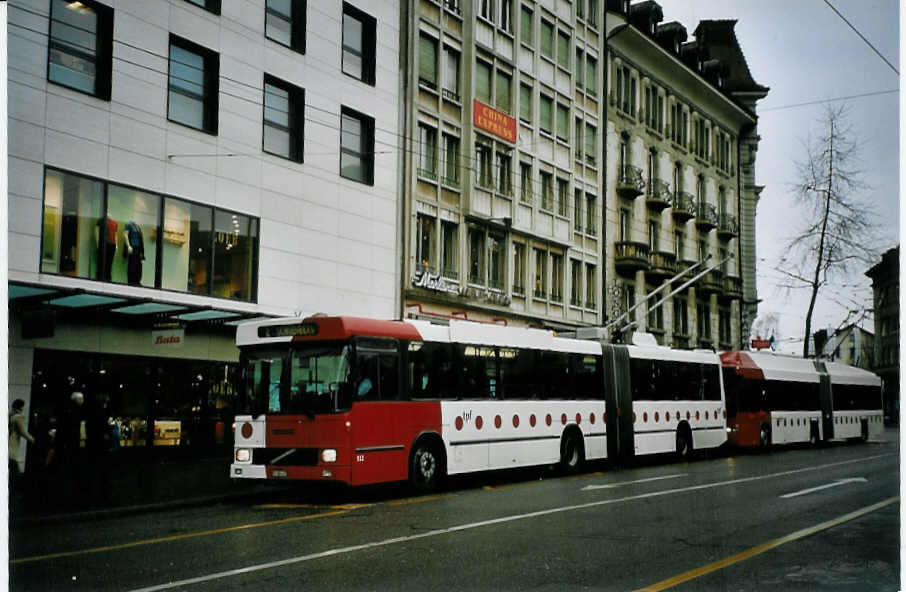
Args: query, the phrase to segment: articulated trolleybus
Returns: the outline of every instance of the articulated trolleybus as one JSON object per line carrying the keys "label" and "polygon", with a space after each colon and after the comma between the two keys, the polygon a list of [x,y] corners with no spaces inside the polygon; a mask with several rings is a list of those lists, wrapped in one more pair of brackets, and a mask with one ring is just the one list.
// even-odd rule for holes
{"label": "articulated trolleybus", "polygon": [[734,445],[744,447],[767,447],[773,444],[815,443],[832,439],[867,439],[877,437],[883,430],[881,379],[871,372],[843,364],[791,357],[780,354],[732,351],[721,354],[728,414],[729,440]]}
{"label": "articulated trolleybus", "polygon": [[585,460],[671,452],[687,456],[694,449],[715,448],[726,441],[725,412],[719,357],[713,353],[675,351],[653,345],[609,345],[592,340],[557,337],[550,331],[451,320],[447,326],[419,320],[390,321],[348,317],[316,317],[245,322],[236,329],[243,375],[236,421],[234,458],[230,469],[232,478],[332,481],[355,485],[407,480],[418,490],[432,490],[445,475],[558,463],[567,471],[576,471]]}

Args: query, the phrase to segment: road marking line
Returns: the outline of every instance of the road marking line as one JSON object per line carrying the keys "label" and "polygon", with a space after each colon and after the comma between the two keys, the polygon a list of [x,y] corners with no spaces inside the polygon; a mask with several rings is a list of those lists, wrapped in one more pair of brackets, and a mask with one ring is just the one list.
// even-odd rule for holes
{"label": "road marking line", "polygon": [[786,494],[779,496],[781,498],[786,499],[795,497],[838,486],[858,482],[867,483],[867,479],[863,477],[858,477],[854,478],[842,479],[835,480],[835,482]]}
{"label": "road marking line", "polygon": [[337,516],[349,513],[350,510],[337,510],[333,511],[256,523],[252,523],[223,528],[141,540],[121,544],[70,551],[13,559],[9,560],[9,564],[20,564],[60,558],[90,554],[174,541],[204,536],[278,525],[307,520]]}
{"label": "road marking line", "polygon": [[806,472],[821,470],[830,467],[856,463],[862,463],[868,460],[899,455],[892,453],[884,454],[775,473],[766,475],[698,485],[669,490],[645,493],[631,496],[547,509],[523,514],[507,516],[435,530],[407,536],[393,538],[319,552],[210,574],[133,590],[130,592],[156,592],[260,571],[330,557],[344,555],[358,551],[382,547],[411,541],[527,519],[625,502],[664,496],[672,494],[701,490]]}
{"label": "road marking line", "polygon": [[589,485],[583,488],[582,491],[616,488],[625,485],[650,482],[687,476],[689,474],[672,474],[674,475],[669,475],[629,481],[620,482],[612,484],[596,485]]}
{"label": "road marking line", "polygon": [[876,511],[899,501],[899,495],[839,517],[767,542],[737,554],[701,567],[686,572],[643,588],[638,589],[634,592],[660,592],[680,584],[758,555],[780,546],[815,534]]}
{"label": "road marking line", "polygon": [[400,506],[431,501],[452,497],[456,494],[449,493],[451,494],[446,494],[428,495],[419,497],[407,498],[386,502],[382,505],[393,506]]}
{"label": "road marking line", "polygon": [[336,510],[340,509],[345,510],[352,510],[370,506],[371,504],[351,504],[329,505],[330,506],[312,504],[271,503],[273,504],[261,504],[253,506],[254,509],[299,509],[322,508],[327,508],[331,510]]}

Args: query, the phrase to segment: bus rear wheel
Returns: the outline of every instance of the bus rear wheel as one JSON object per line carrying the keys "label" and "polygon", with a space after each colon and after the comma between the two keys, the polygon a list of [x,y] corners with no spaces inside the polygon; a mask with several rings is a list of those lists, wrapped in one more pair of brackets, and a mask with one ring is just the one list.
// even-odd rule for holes
{"label": "bus rear wheel", "polygon": [[584,460],[584,450],[580,438],[575,431],[568,431],[563,436],[561,443],[561,454],[560,467],[563,472],[570,475],[578,473]]}
{"label": "bus rear wheel", "polygon": [[688,428],[684,429],[681,427],[676,434],[676,455],[679,460],[686,461],[691,459],[693,452],[693,447],[690,433]]}
{"label": "bus rear wheel", "polygon": [[443,460],[437,445],[425,440],[416,443],[410,459],[409,476],[409,482],[416,491],[423,493],[431,492],[437,489],[443,476],[444,469]]}

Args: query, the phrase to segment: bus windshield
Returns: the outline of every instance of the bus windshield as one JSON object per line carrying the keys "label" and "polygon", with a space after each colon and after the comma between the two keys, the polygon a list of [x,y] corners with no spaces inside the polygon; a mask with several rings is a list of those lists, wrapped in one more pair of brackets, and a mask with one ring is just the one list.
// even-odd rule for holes
{"label": "bus windshield", "polygon": [[246,385],[245,392],[247,412],[254,415],[267,414],[308,414],[336,412],[349,407],[350,348],[347,344],[315,345],[306,344],[290,350],[282,349],[253,350],[246,353]]}

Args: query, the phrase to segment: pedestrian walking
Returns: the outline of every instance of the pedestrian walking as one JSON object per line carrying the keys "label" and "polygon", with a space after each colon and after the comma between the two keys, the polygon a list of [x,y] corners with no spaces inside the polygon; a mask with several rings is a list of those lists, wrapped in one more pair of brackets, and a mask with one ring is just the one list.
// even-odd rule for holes
{"label": "pedestrian walking", "polygon": [[55,461],[59,470],[62,499],[65,504],[76,503],[85,497],[82,465],[84,461],[82,447],[82,439],[84,416],[83,406],[86,398],[81,391],[76,391],[71,394],[69,400],[61,411],[55,436]]}
{"label": "pedestrian walking", "polygon": [[8,446],[9,468],[9,490],[11,503],[17,507],[23,494],[22,487],[22,479],[23,469],[20,459],[22,447],[22,439],[34,445],[35,439],[27,430],[24,411],[25,401],[17,398],[12,404],[8,424],[9,431]]}

